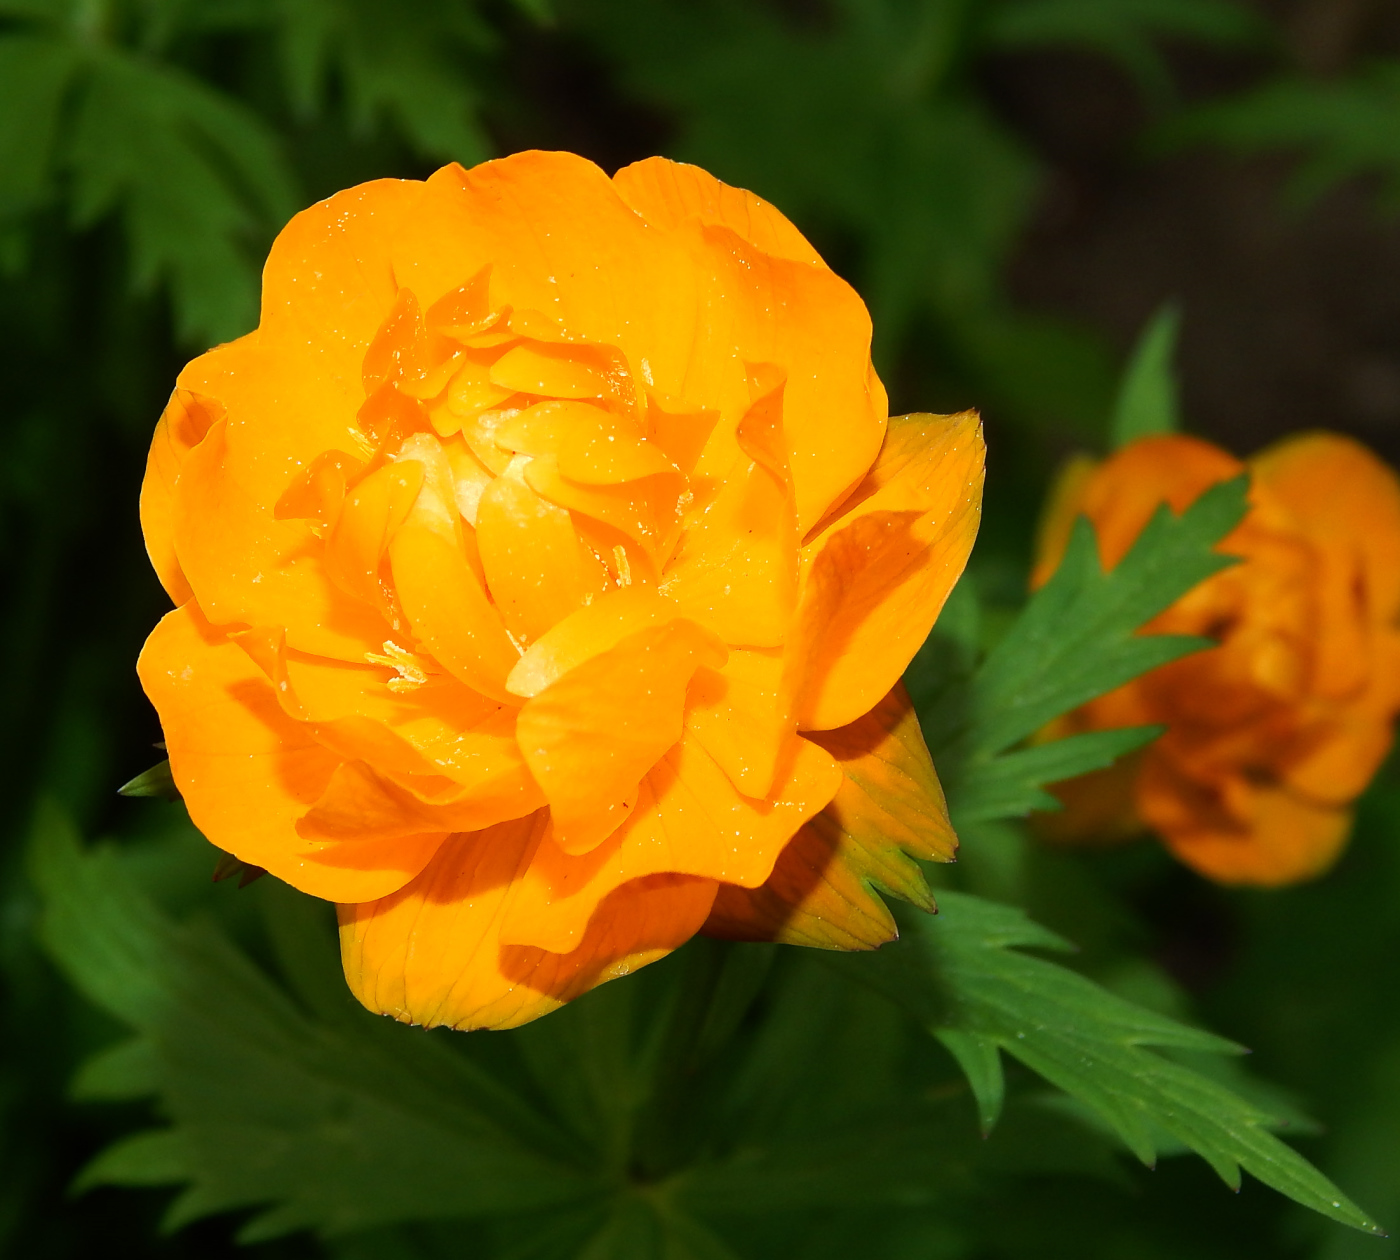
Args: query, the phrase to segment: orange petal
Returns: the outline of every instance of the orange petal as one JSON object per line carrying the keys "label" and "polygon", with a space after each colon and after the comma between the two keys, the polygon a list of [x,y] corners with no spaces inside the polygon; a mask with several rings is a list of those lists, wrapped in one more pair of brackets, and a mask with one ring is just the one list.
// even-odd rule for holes
{"label": "orange petal", "polygon": [[490,368],[490,379],[495,386],[515,392],[557,399],[609,399],[632,402],[635,392],[625,372],[619,373],[614,354],[597,347],[524,341],[505,351]]}
{"label": "orange petal", "polygon": [[609,586],[606,569],[581,540],[568,511],[539,496],[514,470],[508,470],[483,490],[476,509],[477,541],[490,592],[504,622],[518,642],[527,645]]}
{"label": "orange petal", "polygon": [[854,721],[890,690],[926,637],[966,563],[979,526],[985,449],[976,415],[965,413],[954,417],[911,416],[891,421],[886,445],[870,475],[853,494],[848,507],[803,549],[807,574],[790,658],[806,665],[795,708],[799,730],[827,730]]}
{"label": "orange petal", "polygon": [[381,896],[402,886],[427,863],[443,834],[412,835],[392,842],[313,843],[298,837],[295,824],[324,790],[341,759],[281,710],[273,687],[247,654],[188,604],[166,615],[150,636],[137,664],[143,687],[161,717],[174,776],[194,824],[216,845],[246,862],[263,867],[304,892],[327,899],[363,899]]}
{"label": "orange petal", "polygon": [[779,210],[751,192],[726,185],[699,167],[654,156],[622,168],[613,177],[613,182],[624,201],[653,226],[670,230],[691,217],[706,225],[727,227],[768,255],[825,268],[825,263],[801,234]]}
{"label": "orange petal", "polygon": [[1247,783],[1242,777],[1222,783],[1224,791],[1186,778],[1163,757],[1149,749],[1137,782],[1137,812],[1180,860],[1218,883],[1277,887],[1313,878],[1331,868],[1345,846],[1351,826],[1351,810],[1313,801],[1275,785]]}
{"label": "orange petal", "polygon": [[632,422],[588,403],[543,402],[527,409],[497,429],[496,442],[508,449],[533,456],[555,455],[562,476],[583,484],[612,484],[677,471],[661,448],[637,436]]}
{"label": "orange petal", "polygon": [[770,877],[758,889],[722,884],[705,933],[730,939],[771,940],[831,949],[870,949],[897,936],[893,917],[875,890],[901,898],[929,911],[935,904],[922,872],[913,860],[951,862],[957,846],[940,786],[904,685],[898,684],[873,711],[849,725],[814,737],[836,758],[844,777],[830,805],[804,826],[784,849]]}
{"label": "orange petal", "polygon": [[[262,436],[270,436],[277,425],[299,429],[296,407],[301,400],[312,400],[316,416],[333,409],[351,418],[366,394],[362,373],[365,354],[397,301],[399,288],[389,260],[394,237],[412,218],[425,193],[424,183],[387,179],[372,181],[338,193],[293,217],[276,238],[264,269],[262,308],[257,339],[296,372],[284,379],[297,385],[259,425]],[[319,450],[337,444],[324,441]],[[250,413],[248,423],[259,423]]]}
{"label": "orange petal", "polygon": [[203,441],[187,455],[176,483],[173,518],[176,550],[182,569],[206,616],[215,624],[284,626],[293,648],[356,662],[389,634],[388,625],[373,607],[344,593],[329,580],[321,555],[322,545],[304,520],[274,520],[273,501],[262,501],[238,479],[226,437],[231,418],[214,422]]}
{"label": "orange petal", "polygon": [[673,473],[619,484],[605,485],[577,483],[563,475],[556,456],[543,456],[531,459],[524,469],[524,479],[533,490],[553,503],[608,525],[635,541],[653,561],[658,560],[675,532],[679,519],[680,478]]}
{"label": "orange petal", "polygon": [[525,759],[550,803],[557,843],[567,851],[586,851],[599,843],[621,820],[620,804],[633,794],[641,777],[681,738],[686,686],[700,664],[722,664],[724,647],[692,622],[679,618],[637,632],[569,671],[521,707],[516,734]]}
{"label": "orange petal", "polygon": [[753,647],[772,647],[782,644],[787,636],[796,604],[798,565],[796,518],[788,485],[765,464],[755,461],[733,469],[713,502],[691,520],[673,560],[664,569],[662,590],[684,610],[727,642]]}
{"label": "orange petal", "polygon": [[1317,607],[1321,622],[1316,630],[1315,692],[1343,698],[1360,686],[1381,662],[1374,660],[1370,640],[1376,626],[1392,631],[1400,608],[1400,485],[1394,472],[1357,441],[1339,435],[1316,433],[1290,437],[1253,458],[1249,463],[1259,486],[1282,502],[1318,554]]}
{"label": "orange petal", "polygon": [[548,313],[576,341],[619,347],[638,381],[675,404],[720,411],[731,433],[748,401],[743,362],[779,362],[789,370],[785,421],[801,531],[819,520],[873,462],[883,434],[888,401],[869,364],[869,316],[854,291],[825,268],[764,254],[728,228],[688,220],[666,231],[650,226],[627,206],[606,176],[593,164],[566,154],[522,153],[472,169],[446,168],[434,175],[395,256],[396,275],[425,301],[458,286],[492,259],[492,302]]}
{"label": "orange petal", "polygon": [[503,759],[496,764],[496,776],[480,775],[470,789],[458,789],[429,800],[383,777],[363,761],[346,761],[336,769],[322,794],[297,824],[298,835],[313,840],[369,841],[411,837],[423,833],[476,831],[534,813],[543,803],[542,795],[522,764]]}
{"label": "orange petal", "polygon": [[441,533],[424,525],[409,521],[391,540],[389,552],[395,590],[417,640],[448,672],[471,689],[498,700],[512,702],[503,682],[520,656],[509,639],[495,606],[491,604],[461,549]]}
{"label": "orange petal", "polygon": [[343,963],[349,987],[367,1008],[406,1023],[469,1029],[516,1027],[551,1011],[590,988],[657,960],[692,936],[708,912],[716,888],[713,881],[665,875],[621,887],[601,904],[578,947],[566,955],[500,943],[501,915],[538,840],[540,816],[474,833],[450,837],[420,876],[400,892],[371,903],[339,906]]}
{"label": "orange petal", "polygon": [[363,602],[381,608],[388,620],[389,608],[381,585],[380,566],[390,538],[408,516],[424,480],[424,466],[415,460],[382,465],[348,491],[325,543],[324,561],[327,573],[341,590]]}
{"label": "orange petal", "polygon": [[780,754],[796,728],[782,687],[783,659],[780,651],[732,649],[723,669],[700,668],[687,695],[686,728],[724,771],[736,789],[747,796],[766,797],[772,785]]}
{"label": "orange petal", "polygon": [[843,776],[830,753],[796,736],[786,751],[772,792],[766,800],[737,794],[715,762],[689,737],[673,747],[643,781],[635,811],[612,836],[586,854],[569,854],[546,833],[523,878],[502,924],[502,939],[562,952],[583,938],[596,909],[608,894],[632,880],[669,873],[757,886],[767,878],[784,845],[804,822],[830,801]]}
{"label": "orange petal", "polygon": [[575,610],[551,628],[526,650],[507,678],[507,687],[513,694],[528,698],[537,695],[571,670],[617,645],[624,639],[646,628],[674,620],[679,614],[678,606],[649,587],[634,585],[606,591],[584,607]]}
{"label": "orange petal", "polygon": [[147,551],[160,581],[174,603],[179,605],[191,598],[192,593],[179,565],[174,546],[173,525],[175,483],[186,456],[203,440],[211,425],[224,414],[222,404],[186,389],[177,388],[173,393],[158,423],[149,453],[140,498],[140,518]]}

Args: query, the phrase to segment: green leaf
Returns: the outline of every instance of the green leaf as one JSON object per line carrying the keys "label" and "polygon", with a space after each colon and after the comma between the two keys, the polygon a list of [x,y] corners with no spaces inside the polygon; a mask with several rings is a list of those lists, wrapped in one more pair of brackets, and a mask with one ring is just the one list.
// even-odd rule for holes
{"label": "green leaf", "polygon": [[1134,76],[1143,90],[1154,101],[1168,101],[1173,93],[1171,72],[1154,43],[1161,38],[1189,39],[1206,44],[1229,46],[1257,41],[1269,30],[1265,24],[1242,5],[1225,0],[1015,0],[992,8],[986,30],[991,44],[1009,49],[1050,45],[1076,45],[1098,51],[1115,60]]}
{"label": "green leaf", "polygon": [[1161,1134],[1167,1134],[1203,1157],[1232,1188],[1238,1188],[1241,1169],[1305,1206],[1352,1227],[1374,1233],[1382,1231],[1330,1181],[1270,1132],[1282,1118],[1153,1049],[1230,1054],[1242,1051],[1237,1045],[1120,999],[1079,974],[1020,949],[1064,949],[1064,943],[1014,909],[963,894],[942,893],[938,917],[902,913],[902,940],[872,955],[840,959],[843,970],[876,986],[900,1002],[953,1051],[976,1090],[983,1117],[995,1116],[999,1082],[988,1061],[994,1049],[1009,1054],[1094,1111],[1144,1163],[1153,1164]]}
{"label": "green leaf", "polygon": [[155,1083],[169,1128],[133,1135],[97,1157],[78,1184],[185,1184],[166,1220],[172,1228],[205,1215],[246,1207],[262,1208],[241,1234],[248,1242],[309,1227],[327,1235],[394,1221],[535,1212],[545,1221],[551,1209],[584,1203],[599,1191],[595,1173],[571,1157],[576,1145],[501,1082],[437,1039],[359,1012],[342,989],[342,1017],[321,1020],[303,1011],[208,923],[175,924],[132,887],[113,849],[83,850],[62,815],[50,805],[41,814],[32,851],[33,874],[45,901],[40,933],[48,950],[79,990],[140,1034],[139,1042],[108,1051],[80,1074],[79,1085],[89,1096],[126,1097]]}
{"label": "green leaf", "polygon": [[1165,728],[1157,725],[1082,733],[1008,753],[968,766],[960,780],[953,813],[956,826],[1022,816],[1034,811],[1053,811],[1062,808],[1058,799],[1043,790],[1042,785],[1057,783],[1110,765],[1120,757],[1143,746],[1159,736]]}
{"label": "green leaf", "polygon": [[471,73],[471,58],[491,43],[489,33],[470,5],[454,5],[435,0],[403,0],[392,7],[370,0],[281,0],[277,33],[285,79],[294,106],[302,115],[315,115],[329,95],[328,70],[337,70],[352,129],[371,135],[383,121],[391,122],[417,152],[428,157],[472,165],[490,156],[494,147],[478,118],[483,101]]}
{"label": "green leaf", "polygon": [[1180,323],[1180,309],[1170,302],[1159,310],[1140,335],[1121,383],[1110,425],[1110,444],[1115,450],[1141,437],[1177,432],[1181,427],[1177,385],[1173,368]]}
{"label": "green leaf", "polygon": [[73,47],[58,40],[20,35],[0,38],[0,220],[15,218],[32,210],[49,195],[61,106],[79,62]]}
{"label": "green leaf", "polygon": [[182,799],[180,792],[174,782],[169,762],[168,758],[135,777],[117,789],[120,795],[131,797],[157,797],[173,801]]}
{"label": "green leaf", "polygon": [[1328,81],[1293,78],[1278,79],[1225,100],[1201,106],[1159,128],[1156,139],[1159,146],[1205,143],[1244,153],[1296,151],[1305,158],[1289,184],[1288,199],[1301,209],[1339,182],[1363,172],[1381,176],[1383,202],[1392,208],[1400,207],[1400,60],[1390,59],[1372,63],[1349,77]]}
{"label": "green leaf", "polygon": [[1077,522],[1063,561],[1051,580],[1031,597],[1020,617],[987,657],[973,679],[959,738],[969,761],[988,759],[1037,731],[1049,721],[1155,667],[1187,653],[1211,646],[1211,641],[1190,636],[1138,635],[1138,629],[1201,581],[1235,562],[1212,548],[1242,519],[1247,507],[1247,478],[1241,477],[1211,487],[1178,517],[1162,504],[1128,552],[1110,572],[1102,569],[1092,528],[1083,517]]}
{"label": "green leaf", "polygon": [[1247,507],[1247,479],[1243,477],[1211,487],[1178,517],[1162,504],[1124,558],[1108,573],[1101,568],[1093,528],[1086,519],[1077,520],[1059,570],[1031,599],[972,675],[956,671],[938,675],[937,654],[921,653],[910,670],[909,687],[921,700],[920,721],[943,782],[953,823],[960,827],[1059,807],[1043,787],[1105,766],[1150,741],[1161,732],[1148,727],[1083,734],[1022,749],[1013,748],[1054,719],[1148,671],[1188,653],[1214,646],[1211,640],[1192,636],[1139,634],[1141,627],[1198,583],[1235,561],[1214,549],[1241,519]]}
{"label": "green leaf", "polygon": [[295,184],[276,139],[258,117],[237,102],[177,70],[107,50],[91,54],[61,157],[71,179],[72,216],[83,227],[116,210],[126,229],[134,284],[142,288],[167,279],[174,299],[179,333],[188,341],[206,343],[229,339],[250,329],[257,319],[257,248],[298,206]]}

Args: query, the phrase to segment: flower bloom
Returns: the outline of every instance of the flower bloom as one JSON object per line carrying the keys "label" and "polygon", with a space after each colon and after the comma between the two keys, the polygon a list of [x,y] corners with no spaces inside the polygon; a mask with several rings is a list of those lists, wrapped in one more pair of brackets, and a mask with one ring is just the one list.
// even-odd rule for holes
{"label": "flower bloom", "polygon": [[1085,514],[1097,529],[1102,562],[1110,568],[1124,555],[1161,502],[1180,512],[1212,484],[1250,472],[1250,508],[1244,520],[1217,548],[1242,560],[1199,585],[1148,625],[1147,632],[1205,635],[1220,645],[1170,663],[1089,704],[1057,725],[1059,734],[1155,723],[1168,727],[1163,737],[1120,767],[1061,786],[1067,813],[1046,818],[1050,835],[1125,832],[1145,823],[1184,863],[1220,882],[1276,886],[1320,874],[1335,860],[1348,834],[1353,803],[1390,749],[1392,720],[1400,706],[1400,486],[1393,472],[1359,444],[1338,435],[1315,433],[1288,438],[1243,463],[1208,442],[1180,435],[1142,438],[1098,465],[1072,465],[1052,500],[1043,529],[1033,585],[1044,583],[1058,564],[1075,517]]}
{"label": "flower bloom", "polygon": [[[156,432],[141,499],[151,560],[176,605],[151,635],[138,668],[165,730],[173,776],[195,823],[215,845],[339,906],[346,979],[366,1006],[406,1021],[468,1028],[513,1026],[666,953],[704,927],[729,936],[791,937],[880,864],[866,791],[904,801],[928,823],[889,842],[926,857],[947,856],[954,841],[899,678],[959,575],[977,529],[983,453],[976,416],[887,418],[887,397],[869,361],[870,321],[860,300],[773,207],[694,168],[653,159],[609,177],[572,154],[524,153],[467,171],[453,164],[424,182],[381,180],[343,192],[297,216],[277,238],[266,266],[259,329],[188,364]],[[862,887],[846,897],[851,937],[812,943],[869,944],[881,931],[859,925]]]}

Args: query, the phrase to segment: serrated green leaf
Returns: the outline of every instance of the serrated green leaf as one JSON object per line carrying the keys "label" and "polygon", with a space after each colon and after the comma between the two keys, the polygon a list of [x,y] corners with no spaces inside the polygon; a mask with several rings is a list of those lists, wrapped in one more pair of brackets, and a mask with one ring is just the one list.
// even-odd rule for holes
{"label": "serrated green leaf", "polygon": [[1004,753],[988,761],[974,763],[966,768],[950,806],[955,826],[1023,816],[1033,811],[1051,811],[1061,809],[1061,803],[1041,786],[1056,783],[1111,765],[1114,761],[1156,739],[1165,728],[1156,725],[1076,734],[1032,747]]}
{"label": "serrated green leaf", "polygon": [[256,320],[257,274],[253,245],[284,223],[298,204],[294,181],[274,136],[256,116],[240,104],[176,70],[107,50],[91,56],[62,156],[71,180],[72,215],[81,226],[118,211],[126,229],[134,281],[139,288],[169,280],[181,335],[190,341],[223,341],[250,329]]}
{"label": "serrated green leaf", "polygon": [[1165,662],[1212,645],[1211,641],[1187,636],[1138,635],[1139,628],[1204,579],[1235,562],[1212,548],[1237,524],[1246,511],[1247,479],[1243,477],[1211,487],[1178,517],[1162,504],[1124,558],[1109,573],[1102,570],[1092,527],[1082,518],[1077,522],[1062,564],[1048,583],[1033,595],[1022,614],[986,659],[973,680],[958,751],[971,762],[990,758],[1040,729],[1047,722]]}
{"label": "serrated green leaf", "polygon": [[[1084,977],[1050,961],[1018,952],[1017,946],[1045,946],[1047,935],[1018,911],[963,894],[942,895],[938,918],[904,913],[902,941],[871,956],[842,959],[843,970],[874,985],[900,1002],[936,1036],[948,1033],[994,1045],[1094,1110],[1145,1163],[1155,1160],[1154,1131],[1168,1133],[1205,1158],[1230,1185],[1237,1185],[1240,1167],[1301,1204],[1354,1228],[1379,1234],[1379,1227],[1316,1169],[1269,1131],[1280,1119],[1217,1082],[1153,1051],[1157,1048],[1235,1054],[1242,1048],[1213,1034],[1191,1028],[1118,998]],[[974,1066],[986,1078],[986,1065]]]}
{"label": "serrated green leaf", "polygon": [[593,1171],[572,1160],[576,1145],[498,1080],[433,1038],[369,1017],[325,1023],[306,1014],[209,924],[174,924],[131,886],[111,849],[84,851],[62,815],[50,806],[41,813],[32,850],[32,872],[43,897],[42,940],[71,980],[96,1003],[138,1031],[159,1062],[159,1098],[172,1127],[128,1138],[93,1161],[80,1184],[187,1184],[166,1218],[172,1228],[205,1215],[249,1206],[263,1209],[244,1230],[251,1240],[309,1228],[328,1234],[394,1221],[547,1211],[586,1201],[600,1190]]}
{"label": "serrated green leaf", "polygon": [[283,0],[277,33],[288,92],[297,111],[308,116],[320,109],[327,94],[328,70],[333,66],[339,73],[352,126],[361,133],[372,134],[384,120],[392,123],[420,155],[471,165],[489,156],[493,147],[480,122],[481,99],[467,60],[490,42],[490,36],[470,5],[449,5],[436,0],[407,0],[389,8],[372,0]]}
{"label": "serrated green leaf", "polygon": [[1142,437],[1175,432],[1181,428],[1177,386],[1173,366],[1180,324],[1180,309],[1170,302],[1159,310],[1140,335],[1121,383],[1110,425],[1110,445],[1116,449]]}

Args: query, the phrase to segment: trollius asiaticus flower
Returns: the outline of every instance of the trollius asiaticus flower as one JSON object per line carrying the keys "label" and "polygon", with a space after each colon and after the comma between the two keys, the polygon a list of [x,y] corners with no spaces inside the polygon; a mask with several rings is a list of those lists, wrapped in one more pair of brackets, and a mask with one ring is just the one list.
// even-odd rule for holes
{"label": "trollius asiaticus flower", "polygon": [[1177,434],[1141,439],[1099,464],[1072,467],[1048,511],[1035,581],[1043,581],[1057,567],[1075,517],[1082,512],[1096,525],[1103,563],[1116,565],[1161,502],[1180,512],[1210,485],[1249,472],[1251,509],[1218,549],[1241,560],[1193,589],[1149,625],[1151,632],[1202,635],[1220,646],[1172,662],[1091,703],[1056,725],[1060,733],[1148,724],[1166,725],[1166,733],[1136,759],[1061,788],[1069,808],[1048,818],[1049,831],[1070,839],[1152,828],[1181,860],[1219,882],[1276,886],[1315,876],[1331,865],[1346,842],[1354,803],[1388,752],[1400,699],[1400,485],[1393,471],[1359,443],[1337,434],[1309,433],[1285,439],[1244,462],[1200,439]]}
{"label": "trollius asiaticus flower", "polygon": [[888,418],[864,305],[776,209],[693,168],[653,159],[608,176],[570,154],[526,153],[468,170],[449,165],[424,182],[379,180],[341,193],[295,217],[270,252],[258,330],[186,367],[155,436],[141,503],[148,551],[176,607],[151,634],[139,671],[164,726],[173,774],[195,823],[218,846],[339,907],[346,978],[365,1005],[407,1021],[469,1028],[513,1026],[670,951],[698,931],[849,947],[877,943],[890,926],[868,883],[908,893],[918,882],[904,853],[948,857],[954,840],[900,678],[963,567],[979,521],[983,450],[975,416]]}

